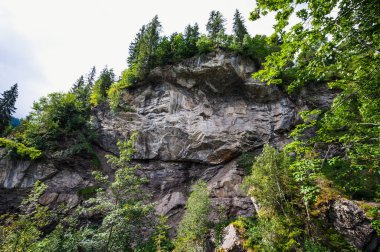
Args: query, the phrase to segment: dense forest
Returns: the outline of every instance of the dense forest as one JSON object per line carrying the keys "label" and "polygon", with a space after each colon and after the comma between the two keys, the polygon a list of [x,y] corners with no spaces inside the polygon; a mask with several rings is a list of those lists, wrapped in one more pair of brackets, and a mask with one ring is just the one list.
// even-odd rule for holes
{"label": "dense forest", "polygon": [[[28,197],[23,200],[18,211],[0,216],[0,251],[206,251],[211,233],[215,236],[217,250],[222,229],[232,222],[244,241],[243,248],[250,251],[357,251],[338,231],[325,225],[321,218],[329,201],[341,197],[359,202],[379,236],[380,233],[380,185],[380,1],[318,1],[314,0],[290,1],[258,0],[256,8],[251,12],[250,19],[254,21],[271,12],[276,12],[275,33],[269,37],[249,34],[241,14],[237,9],[233,18],[233,33],[228,35],[225,26],[226,20],[219,11],[212,11],[206,26],[207,34],[200,34],[198,24],[186,26],[184,31],[167,36],[161,36],[161,24],[157,15],[139,30],[129,48],[128,67],[118,76],[109,68],[102,69],[97,78],[95,66],[88,74],[80,76],[67,93],[52,93],[34,103],[32,112],[18,123],[14,123],[15,102],[18,95],[17,83],[3,93],[0,99],[0,145],[6,150],[0,155],[25,160],[38,160],[84,156],[98,163],[94,148],[97,142],[97,135],[92,122],[92,109],[108,105],[113,113],[135,111],[122,98],[125,91],[143,81],[153,68],[179,63],[186,59],[216,51],[230,52],[251,59],[259,70],[252,77],[270,85],[276,85],[294,96],[305,86],[321,84],[338,91],[331,106],[328,110],[315,109],[301,112],[302,122],[290,134],[292,141],[280,150],[265,144],[259,156],[243,156],[246,175],[241,189],[259,202],[260,208],[256,216],[212,223],[207,220],[211,205],[206,185],[201,179],[195,183],[186,204],[185,212],[177,228],[175,237],[170,237],[167,217],[156,215],[149,194],[142,189],[148,180],[138,173],[140,167],[132,162],[135,151],[133,145],[138,133],[133,134],[129,140],[118,142],[119,155],[107,155],[107,163],[115,169],[115,175],[112,179],[98,171],[92,173],[99,186],[86,189],[87,200],[74,211],[65,208],[51,209],[38,203],[39,198],[48,187],[37,181]],[[289,17],[298,16],[299,22],[289,28]],[[94,221],[86,219],[90,212],[101,217]]]}

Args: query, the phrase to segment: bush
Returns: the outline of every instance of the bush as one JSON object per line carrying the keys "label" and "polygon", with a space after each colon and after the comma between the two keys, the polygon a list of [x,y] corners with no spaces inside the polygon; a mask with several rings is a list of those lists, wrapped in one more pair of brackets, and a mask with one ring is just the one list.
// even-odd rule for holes
{"label": "bush", "polygon": [[122,97],[124,90],[130,87],[137,81],[138,77],[136,71],[136,70],[132,65],[132,67],[123,71],[122,74],[121,79],[117,82],[113,83],[107,92],[109,104],[112,111],[117,111],[118,107],[119,108]]}
{"label": "bush", "polygon": [[42,98],[37,102],[34,103],[33,110],[29,116],[24,134],[24,138],[27,145],[36,147],[36,148],[44,150],[49,149],[58,149],[61,143],[59,143],[61,140],[66,138],[76,132],[85,130],[87,122],[86,114],[82,105],[75,94],[69,93],[52,93],[47,96]]}
{"label": "bush", "polygon": [[16,142],[12,140],[4,138],[0,138],[0,147],[4,147],[12,152],[14,152],[22,158],[28,157],[33,160],[41,156],[42,152],[39,150],[33,147],[26,147],[24,144]]}
{"label": "bush", "polygon": [[100,103],[104,102],[107,96],[107,91],[114,82],[115,76],[112,69],[104,68],[101,73],[99,79],[95,82],[90,99],[90,103],[94,106],[98,106]]}
{"label": "bush", "polygon": [[192,188],[193,190],[188,199],[186,205],[186,209],[183,217],[178,227],[178,233],[174,243],[175,243],[175,251],[181,252],[184,251],[205,251],[205,248],[208,230],[208,216],[210,209],[210,205],[211,203],[208,194],[207,187],[206,183],[202,181],[198,181]]}
{"label": "bush", "polygon": [[205,54],[211,52],[213,49],[213,44],[211,40],[205,35],[202,35],[199,39],[196,44],[198,49],[198,52],[201,54]]}
{"label": "bush", "polygon": [[260,207],[262,214],[267,213],[274,213],[279,212],[282,214],[287,214],[288,209],[290,206],[289,198],[292,198],[292,195],[296,193],[293,187],[294,183],[289,170],[290,162],[290,158],[282,152],[277,151],[268,145],[264,145],[262,154],[256,158],[252,167],[252,171],[251,175],[245,178],[243,184],[245,189],[248,194],[256,199],[260,203]]}

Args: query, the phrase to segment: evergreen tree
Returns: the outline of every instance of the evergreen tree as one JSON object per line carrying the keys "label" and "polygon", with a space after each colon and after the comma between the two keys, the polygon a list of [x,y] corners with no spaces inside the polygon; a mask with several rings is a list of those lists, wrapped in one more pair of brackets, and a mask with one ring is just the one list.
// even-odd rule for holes
{"label": "evergreen tree", "polygon": [[173,60],[174,62],[178,62],[182,60],[187,57],[188,53],[189,54],[185,39],[184,38],[182,34],[183,33],[175,33],[171,35],[171,49],[173,52]]}
{"label": "evergreen tree", "polygon": [[159,62],[159,59],[157,57],[157,52],[161,39],[160,34],[162,27],[157,15],[151,20],[150,23],[142,27],[139,32],[136,36],[134,41],[130,44],[129,51],[128,64],[135,74],[136,79],[141,79],[147,74],[149,70],[156,66]]}
{"label": "evergreen tree", "polygon": [[76,90],[83,89],[83,88],[85,84],[84,80],[84,76],[82,74],[78,79],[73,85],[71,89],[71,92],[75,92]]}
{"label": "evergreen tree", "polygon": [[186,59],[188,57],[194,56],[198,52],[196,44],[200,36],[199,29],[199,27],[197,23],[196,22],[194,26],[189,25],[187,26],[186,27],[184,33],[184,38],[187,49],[185,55]]}
{"label": "evergreen tree", "polygon": [[115,80],[115,74],[113,73],[113,69],[109,69],[105,67],[100,74],[99,78],[95,83],[92,94],[90,99],[92,105],[96,106],[102,102],[104,101],[107,96],[107,91]]}
{"label": "evergreen tree", "polygon": [[87,85],[90,90],[93,87],[96,74],[96,69],[94,65],[91,70],[87,76]]}
{"label": "evergreen tree", "polygon": [[159,65],[164,65],[169,64],[173,62],[174,53],[172,49],[171,38],[169,38],[166,36],[164,36],[161,40],[161,41],[157,49],[156,56],[157,56],[158,64]]}
{"label": "evergreen tree", "polygon": [[213,10],[210,14],[209,20],[208,21],[206,25],[206,29],[208,33],[208,35],[214,43],[219,35],[224,35],[225,31],[225,20],[221,12]]}
{"label": "evergreen tree", "polygon": [[0,134],[2,134],[7,126],[9,125],[11,120],[11,116],[15,111],[16,110],[15,105],[16,100],[18,96],[18,84],[16,83],[8,90],[3,93],[1,98],[0,99]]}
{"label": "evergreen tree", "polygon": [[140,53],[141,59],[142,64],[143,62],[143,73],[145,73],[154,67],[156,62],[155,61],[156,51],[159,44],[160,39],[160,35],[162,27],[157,15],[152,19],[152,21],[147,25],[146,32],[143,38],[143,46]]}
{"label": "evergreen tree", "polygon": [[134,41],[130,44],[129,49],[129,55],[127,61],[127,62],[130,68],[134,63],[137,63],[139,51],[140,46],[143,38],[145,34],[146,27],[144,24],[140,29],[140,30],[136,35]]}
{"label": "evergreen tree", "polygon": [[234,15],[233,26],[233,34],[236,38],[239,43],[242,43],[245,35],[249,33],[248,32],[241,14],[237,8],[236,11]]}

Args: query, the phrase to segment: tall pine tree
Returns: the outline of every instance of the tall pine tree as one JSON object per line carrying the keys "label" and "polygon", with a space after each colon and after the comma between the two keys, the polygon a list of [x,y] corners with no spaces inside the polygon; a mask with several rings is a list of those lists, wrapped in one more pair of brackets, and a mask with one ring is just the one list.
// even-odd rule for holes
{"label": "tall pine tree", "polygon": [[206,25],[206,29],[208,33],[208,36],[212,39],[210,40],[215,41],[216,40],[218,36],[223,35],[225,31],[225,19],[221,13],[221,12],[213,10],[210,14],[209,20],[208,21]]}
{"label": "tall pine tree", "polygon": [[162,27],[157,15],[156,15],[149,24],[142,27],[137,35],[136,35],[135,39],[131,44],[129,48],[129,56],[127,60],[130,68],[133,69],[134,74],[138,79],[142,79],[149,71],[149,70],[158,65],[159,62],[157,58],[157,50],[161,39],[160,35]]}
{"label": "tall pine tree", "polygon": [[15,111],[16,110],[15,105],[16,100],[18,96],[18,85],[16,82],[10,89],[10,90],[5,91],[0,99],[0,135],[4,132],[5,128],[9,125],[11,120],[11,116]]}
{"label": "tall pine tree", "polygon": [[96,73],[96,69],[94,65],[91,70],[87,76],[87,86],[91,89],[93,87],[95,79]]}
{"label": "tall pine tree", "polygon": [[241,14],[237,8],[234,15],[233,26],[233,33],[236,39],[239,43],[242,43],[245,35],[248,34],[247,28],[246,27],[244,23],[244,19],[242,18]]}
{"label": "tall pine tree", "polygon": [[127,62],[130,68],[134,63],[137,63],[139,51],[140,45],[141,47],[142,40],[144,36],[146,30],[146,26],[144,24],[140,29],[140,30],[136,35],[134,41],[130,44],[129,49],[129,55],[127,61]]}
{"label": "tall pine tree", "polygon": [[193,26],[190,25],[186,26],[185,30],[184,35],[185,42],[187,49],[185,57],[190,57],[195,55],[198,51],[196,43],[198,40],[200,36],[199,29],[199,27],[197,23]]}
{"label": "tall pine tree", "polygon": [[156,62],[155,61],[156,51],[159,44],[160,39],[160,35],[162,28],[162,26],[159,20],[157,14],[147,26],[146,31],[144,35],[143,40],[144,45],[141,52],[144,57],[143,63],[146,63],[142,66],[144,67],[143,71],[144,73],[148,71],[154,67]]}

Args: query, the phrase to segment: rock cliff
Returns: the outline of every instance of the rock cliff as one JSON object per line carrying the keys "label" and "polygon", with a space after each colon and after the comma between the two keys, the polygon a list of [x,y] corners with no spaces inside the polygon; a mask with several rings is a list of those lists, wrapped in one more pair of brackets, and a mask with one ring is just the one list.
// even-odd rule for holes
{"label": "rock cliff", "polygon": [[[157,211],[169,216],[170,225],[174,226],[180,220],[192,183],[200,178],[207,182],[210,190],[214,209],[222,207],[230,217],[254,215],[256,209],[252,201],[241,192],[240,187],[244,174],[243,168],[238,165],[239,156],[246,152],[258,153],[265,143],[269,143],[279,148],[289,141],[288,133],[299,121],[298,112],[311,107],[327,108],[331,103],[334,93],[322,86],[307,88],[292,98],[279,88],[261,83],[250,76],[257,70],[254,63],[239,56],[221,52],[216,52],[208,55],[191,58],[177,65],[155,68],[145,80],[124,93],[122,104],[125,110],[115,113],[110,111],[106,105],[93,109],[93,122],[99,134],[99,143],[96,149],[103,171],[112,175],[112,169],[106,165],[104,155],[108,153],[117,154],[116,142],[120,139],[128,139],[132,132],[139,131],[135,147],[137,151],[133,161],[142,165],[142,173],[150,179],[147,188],[153,195]],[[40,200],[41,204],[54,206],[63,203],[71,207],[78,205],[83,198],[79,191],[94,184],[90,174],[94,167],[91,160],[81,157],[74,160],[61,160],[49,159],[40,162],[0,160],[0,211],[4,211],[16,206],[36,180],[43,180],[50,187]],[[217,211],[213,211],[212,220],[217,218]]]}

